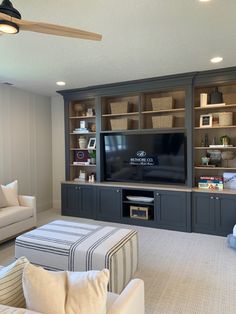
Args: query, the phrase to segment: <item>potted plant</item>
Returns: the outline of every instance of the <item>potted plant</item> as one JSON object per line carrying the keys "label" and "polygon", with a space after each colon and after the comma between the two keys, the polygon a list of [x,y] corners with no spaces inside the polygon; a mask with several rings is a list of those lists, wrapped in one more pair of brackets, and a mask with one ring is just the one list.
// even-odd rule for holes
{"label": "potted plant", "polygon": [[95,150],[91,150],[90,152],[89,150],[89,155],[91,160],[91,164],[96,164],[96,151]]}

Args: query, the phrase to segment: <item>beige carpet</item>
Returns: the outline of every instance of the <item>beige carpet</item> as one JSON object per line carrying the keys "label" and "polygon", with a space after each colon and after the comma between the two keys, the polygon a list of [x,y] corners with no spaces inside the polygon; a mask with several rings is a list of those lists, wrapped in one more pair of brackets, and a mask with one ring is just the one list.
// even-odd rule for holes
{"label": "beige carpet", "polygon": [[[236,314],[236,252],[228,248],[223,237],[212,236],[192,233],[186,233],[156,229],[131,226],[139,231],[140,250],[139,269],[137,273],[137,277],[142,278],[145,283],[145,292],[146,314],[175,314],[179,313],[184,314]],[[12,241],[0,246],[0,264],[8,264],[14,257],[14,242]],[[39,224],[44,224],[51,220],[61,218],[54,210],[44,212],[39,215]],[[82,219],[80,220],[97,224],[108,224],[101,222]],[[72,220],[76,221],[76,218],[63,217],[63,219]],[[121,225],[125,227],[131,227],[126,225]]]}

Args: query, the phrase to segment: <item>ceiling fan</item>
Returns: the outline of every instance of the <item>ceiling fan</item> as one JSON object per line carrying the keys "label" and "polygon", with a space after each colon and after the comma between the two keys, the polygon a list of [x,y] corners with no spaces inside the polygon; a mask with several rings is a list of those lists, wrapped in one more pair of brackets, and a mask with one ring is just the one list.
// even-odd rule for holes
{"label": "ceiling fan", "polygon": [[47,34],[59,36],[79,38],[99,41],[102,39],[102,35],[82,30],[74,28],[52,24],[22,20],[20,12],[14,8],[10,0],[3,0],[0,6],[0,33],[16,34],[20,31],[30,31]]}

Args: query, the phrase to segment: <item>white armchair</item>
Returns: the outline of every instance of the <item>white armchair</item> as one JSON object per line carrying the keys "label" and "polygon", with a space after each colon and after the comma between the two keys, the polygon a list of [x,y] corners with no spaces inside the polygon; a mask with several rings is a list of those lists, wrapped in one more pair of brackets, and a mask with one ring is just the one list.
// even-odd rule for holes
{"label": "white armchair", "polygon": [[0,209],[0,242],[2,242],[15,237],[21,233],[36,227],[36,200],[34,196],[27,196],[19,195],[18,198],[19,202],[19,206],[15,206],[5,207]]}

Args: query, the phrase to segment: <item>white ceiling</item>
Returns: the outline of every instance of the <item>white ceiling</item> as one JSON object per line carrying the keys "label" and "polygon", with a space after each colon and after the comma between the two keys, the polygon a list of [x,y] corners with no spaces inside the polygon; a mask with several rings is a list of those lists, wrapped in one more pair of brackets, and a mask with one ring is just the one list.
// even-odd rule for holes
{"label": "white ceiling", "polygon": [[[159,76],[170,74],[235,66],[236,47],[235,34],[236,0],[213,0],[209,2],[200,2],[196,0],[74,0],[12,0],[13,4],[21,13],[23,19],[61,24],[103,34],[102,42],[59,37],[28,32],[22,32],[16,35],[0,36],[0,83],[9,82],[20,88],[46,95],[54,95],[56,90],[61,89],[54,83],[60,79],[67,82],[65,89],[84,87],[93,85]],[[223,62],[217,65],[210,64],[209,58],[219,55],[224,58]]]}

